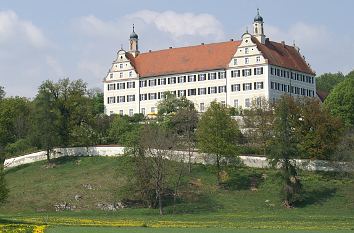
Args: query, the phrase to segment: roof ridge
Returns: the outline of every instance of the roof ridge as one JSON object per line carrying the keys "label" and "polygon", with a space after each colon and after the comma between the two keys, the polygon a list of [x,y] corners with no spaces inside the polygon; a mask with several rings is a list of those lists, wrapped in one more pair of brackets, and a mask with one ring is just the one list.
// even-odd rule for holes
{"label": "roof ridge", "polygon": [[233,41],[228,40],[230,41],[215,42],[203,44],[205,43],[203,43],[195,45],[186,46],[178,47],[173,47],[164,49],[154,50],[150,50],[146,52],[140,53],[139,55],[145,54],[149,54],[157,52],[166,51],[168,51],[178,49],[191,48],[203,46],[216,45],[218,44],[229,43],[241,42],[241,40],[231,40]]}

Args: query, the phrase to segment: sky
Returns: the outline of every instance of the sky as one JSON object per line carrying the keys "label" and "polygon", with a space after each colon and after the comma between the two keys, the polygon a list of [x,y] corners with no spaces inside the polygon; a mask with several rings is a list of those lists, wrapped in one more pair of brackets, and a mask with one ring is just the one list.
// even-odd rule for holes
{"label": "sky", "polygon": [[134,22],[136,32],[139,36],[139,46],[141,52],[191,45],[224,41],[231,39],[239,40],[248,27],[252,32],[252,23],[258,7],[264,20],[264,28],[266,36],[273,40],[291,45],[295,43],[317,74],[340,71],[345,74],[354,69],[353,59],[354,51],[354,13],[354,1],[350,0],[327,1],[315,0],[192,0],[138,0],[134,1],[108,0],[0,0],[0,86],[4,86],[8,96],[22,96],[33,98],[42,82],[49,79],[55,81],[65,78],[82,79],[87,83],[89,88],[103,88],[103,80],[116,56],[116,52],[122,47],[128,51],[129,36]]}

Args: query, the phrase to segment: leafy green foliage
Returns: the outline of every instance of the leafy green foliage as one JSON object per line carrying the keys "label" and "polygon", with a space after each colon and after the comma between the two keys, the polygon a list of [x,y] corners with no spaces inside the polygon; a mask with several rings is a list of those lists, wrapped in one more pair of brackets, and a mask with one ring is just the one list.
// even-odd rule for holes
{"label": "leafy green foliage", "polygon": [[325,99],[325,104],[331,113],[342,118],[346,126],[351,127],[349,126],[354,126],[354,72],[350,72],[346,77],[345,80],[338,84],[333,90],[329,96]]}
{"label": "leafy green foliage", "polygon": [[206,112],[202,114],[201,118],[198,124],[197,131],[197,146],[200,151],[207,154],[215,156],[215,162],[217,169],[218,185],[221,181],[220,175],[221,169],[221,159],[229,156],[234,157],[239,153],[238,149],[237,144],[240,140],[242,135],[238,127],[237,122],[232,119],[228,109],[224,106],[214,101],[210,105]]}
{"label": "leafy green foliage", "polygon": [[5,92],[4,87],[0,86],[0,100],[4,98],[6,93]]}
{"label": "leafy green foliage", "polygon": [[298,147],[301,152],[302,158],[329,160],[335,160],[334,152],[339,142],[342,135],[342,125],[340,119],[330,114],[330,112],[325,108],[323,108],[318,100],[311,98],[305,98],[297,101],[296,104],[298,105],[297,110],[300,116],[298,120],[294,122],[295,133],[297,134],[298,140]]}
{"label": "leafy green foliage", "polygon": [[318,91],[323,91],[327,93],[330,93],[336,85],[343,81],[345,78],[345,76],[340,72],[336,73],[327,73],[323,74],[318,77],[316,77],[316,87]]}
{"label": "leafy green foliage", "polygon": [[6,200],[8,197],[9,190],[8,189],[6,185],[5,176],[3,166],[0,166],[0,204],[3,204]]}
{"label": "leafy green foliage", "polygon": [[295,132],[294,122],[297,122],[300,116],[296,103],[292,97],[283,95],[277,103],[275,107],[275,112],[274,135],[270,144],[270,150],[267,157],[273,166],[281,165],[280,166],[282,181],[283,182],[281,192],[285,207],[291,207],[296,202],[301,189],[301,183],[297,176],[297,171],[295,158],[299,157],[300,151],[297,147],[299,140]]}

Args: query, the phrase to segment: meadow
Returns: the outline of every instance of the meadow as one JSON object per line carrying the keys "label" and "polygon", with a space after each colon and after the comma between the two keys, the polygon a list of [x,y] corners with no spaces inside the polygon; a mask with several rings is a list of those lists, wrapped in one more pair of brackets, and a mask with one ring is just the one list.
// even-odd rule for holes
{"label": "meadow", "polygon": [[[212,166],[194,165],[192,173],[185,177],[181,191],[181,196],[175,208],[169,204],[164,208],[166,214],[159,217],[158,210],[146,208],[134,208],[120,209],[116,211],[104,211],[97,208],[97,203],[112,203],[121,199],[124,194],[124,188],[130,175],[129,171],[132,165],[128,158],[77,157],[57,159],[55,167],[48,167],[44,161],[12,169],[6,171],[6,178],[10,191],[8,202],[0,208],[0,228],[5,233],[7,225],[26,224],[32,226],[46,226],[45,232],[231,232],[295,232],[354,232],[354,184],[352,175],[344,174],[305,172],[301,171],[300,175],[304,188],[301,199],[295,208],[287,209],[282,206],[279,195],[280,180],[277,171],[270,169],[256,169],[237,167],[228,170],[228,175],[223,188],[217,187],[215,177]],[[71,211],[55,211],[54,204],[65,202],[76,207]],[[256,189],[250,190],[251,183],[256,183]],[[74,199],[77,194],[82,197],[78,200]]]}

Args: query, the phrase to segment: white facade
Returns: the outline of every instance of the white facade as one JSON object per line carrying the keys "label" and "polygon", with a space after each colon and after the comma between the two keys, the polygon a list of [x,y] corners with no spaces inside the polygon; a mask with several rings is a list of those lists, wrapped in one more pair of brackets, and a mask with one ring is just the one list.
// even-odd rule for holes
{"label": "white facade", "polygon": [[[163,93],[169,91],[179,97],[183,95],[195,103],[196,109],[201,112],[205,111],[210,103],[215,100],[229,106],[240,108],[248,108],[252,103],[256,103],[263,98],[274,101],[282,95],[287,94],[297,96],[315,96],[316,91],[314,74],[300,72],[295,70],[269,64],[269,62],[258,48],[256,43],[251,39],[256,37],[259,43],[265,44],[265,39],[262,19],[258,14],[255,19],[254,26],[254,33],[253,38],[247,31],[242,37],[241,42],[226,68],[220,69],[186,73],[176,73],[168,75],[148,77],[140,77],[123,50],[118,51],[116,59],[104,80],[104,96],[105,111],[108,115],[113,114],[132,115],[138,113],[142,113],[145,115],[152,113],[157,113],[157,104],[163,97]],[[137,36],[134,31],[134,38],[131,37],[131,42],[137,43]],[[139,56],[139,51],[133,50],[132,56]],[[137,49],[137,44],[133,46]]]}

